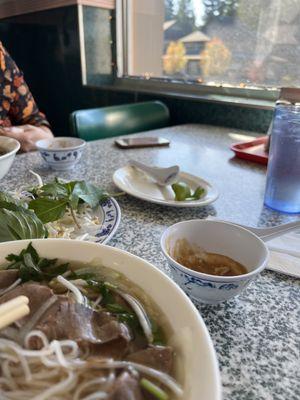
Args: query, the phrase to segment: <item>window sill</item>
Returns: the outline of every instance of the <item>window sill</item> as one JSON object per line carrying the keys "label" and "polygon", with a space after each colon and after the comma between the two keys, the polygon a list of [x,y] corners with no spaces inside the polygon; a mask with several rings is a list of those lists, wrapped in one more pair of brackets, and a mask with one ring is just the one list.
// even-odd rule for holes
{"label": "window sill", "polygon": [[[258,90],[257,94],[261,97],[266,94],[268,98],[263,98],[255,97],[256,91],[252,89],[236,89],[232,91],[239,92],[232,94],[231,88],[211,88],[201,85],[182,83],[178,83],[150,80],[144,80],[132,78],[117,78],[113,84],[97,86],[98,89],[103,89],[111,91],[117,91],[150,94],[155,94],[167,97],[190,100],[207,102],[249,108],[268,110],[273,110],[274,108],[278,93],[276,91],[270,92]],[[96,86],[88,85],[84,85],[87,87],[96,88]]]}

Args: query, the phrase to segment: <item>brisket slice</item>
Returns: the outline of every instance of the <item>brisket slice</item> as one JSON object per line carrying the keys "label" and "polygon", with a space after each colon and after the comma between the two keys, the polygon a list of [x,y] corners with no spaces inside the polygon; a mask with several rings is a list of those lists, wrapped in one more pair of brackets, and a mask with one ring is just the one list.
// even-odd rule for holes
{"label": "brisket slice", "polygon": [[19,271],[16,269],[11,269],[9,270],[0,270],[0,289],[5,289],[11,285],[18,279],[19,275]]}
{"label": "brisket slice", "polygon": [[173,351],[171,347],[165,346],[150,346],[146,349],[142,350],[132,353],[128,355],[127,360],[141,364],[146,365],[157,370],[159,370],[166,373],[170,373],[172,368],[173,358]]}
{"label": "brisket slice", "polygon": [[[131,339],[127,326],[119,322],[110,313],[102,311],[97,312],[88,307],[74,302],[73,298],[63,295],[56,295],[57,300],[44,314],[39,320],[34,328],[40,330],[45,333],[49,341],[56,339],[69,339],[74,340],[84,349],[88,349],[91,353],[96,354],[102,357],[122,358],[128,351],[128,344]],[[23,318],[16,323],[20,329],[42,305],[54,295],[53,291],[47,286],[36,283],[26,283],[17,287],[6,294],[0,297],[0,304],[23,294],[29,298],[30,315]],[[33,349],[39,347],[39,339],[32,338],[31,345]]]}
{"label": "brisket slice", "polygon": [[74,302],[65,296],[57,296],[58,300],[45,314],[40,320],[35,328],[44,332],[49,340],[58,339],[69,339],[74,340],[83,348],[88,348],[92,353],[103,357],[122,358],[127,351],[129,342],[131,339],[128,329],[124,324],[120,323],[110,314],[104,311],[96,312],[90,308]]}

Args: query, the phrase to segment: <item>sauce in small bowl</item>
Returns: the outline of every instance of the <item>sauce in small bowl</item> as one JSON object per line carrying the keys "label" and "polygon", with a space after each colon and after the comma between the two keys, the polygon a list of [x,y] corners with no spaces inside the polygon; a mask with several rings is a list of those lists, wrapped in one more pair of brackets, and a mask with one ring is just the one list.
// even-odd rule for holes
{"label": "sauce in small bowl", "polygon": [[161,240],[161,247],[164,254],[169,263],[174,279],[188,295],[193,300],[211,304],[216,304],[230,299],[240,294],[258,275],[267,265],[269,253],[265,243],[253,233],[239,226],[227,222],[206,220],[191,220],[177,223],[169,227],[163,234]]}
{"label": "sauce in small bowl", "polygon": [[248,272],[245,266],[231,258],[221,254],[207,252],[199,246],[191,244],[185,239],[178,239],[170,254],[175,261],[192,270],[207,274],[219,276],[235,276],[245,274]]}

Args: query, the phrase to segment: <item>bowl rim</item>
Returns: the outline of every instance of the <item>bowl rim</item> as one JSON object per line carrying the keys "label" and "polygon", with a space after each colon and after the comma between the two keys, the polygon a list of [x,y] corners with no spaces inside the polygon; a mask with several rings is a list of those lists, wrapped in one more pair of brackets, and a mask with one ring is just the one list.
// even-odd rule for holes
{"label": "bowl rim", "polygon": [[[33,245],[36,243],[43,243],[47,246],[53,244],[53,251],[55,251],[56,245],[57,243],[68,246],[79,246],[89,248],[93,247],[99,249],[103,248],[108,251],[119,255],[123,255],[144,264],[146,268],[151,268],[153,275],[157,274],[157,278],[164,281],[176,295],[189,311],[194,322],[198,327],[205,339],[205,345],[208,349],[209,359],[209,365],[212,371],[214,385],[212,389],[212,394],[214,394],[214,400],[222,400],[222,392],[221,375],[217,356],[215,348],[207,327],[200,313],[184,291],[165,273],[153,264],[150,262],[125,250],[110,246],[109,245],[77,240],[62,239],[54,238],[50,238],[46,239],[29,239],[16,241],[12,241],[0,243],[0,255],[2,250],[7,253],[7,248],[11,244],[15,246],[27,246],[31,241]],[[66,251],[66,259],[68,259],[68,254]],[[168,303],[168,299],[166,296],[166,303]],[[154,297],[153,299],[154,303],[156,301]]]}
{"label": "bowl rim", "polygon": [[[46,139],[42,139],[37,141],[36,144],[37,149],[41,151],[56,152],[63,152],[72,150],[76,150],[85,147],[86,143],[87,142],[83,139],[75,137],[53,137],[55,138]],[[62,148],[60,147],[54,148],[56,147],[51,148],[45,147],[46,145],[45,143],[49,144],[53,142],[55,143],[57,139],[61,139],[72,140],[76,141],[78,144],[71,146]]]}
{"label": "bowl rim", "polygon": [[[192,219],[178,222],[168,227],[163,233],[160,240],[160,244],[162,251],[164,255],[168,260],[170,262],[176,265],[180,269],[187,274],[192,275],[200,279],[209,280],[207,281],[218,283],[222,282],[226,282],[241,281],[252,277],[264,270],[268,262],[269,258],[269,251],[265,243],[256,235],[252,232],[240,226],[230,222],[223,221],[219,221],[203,219]],[[241,230],[245,232],[257,240],[263,247],[266,253],[264,261],[257,267],[252,271],[250,271],[245,274],[230,276],[225,276],[213,275],[200,272],[192,270],[179,263],[168,254],[165,243],[171,228],[174,228],[176,226],[186,224],[191,222],[210,223],[215,223],[225,225],[234,226],[234,228]]]}
{"label": "bowl rim", "polygon": [[14,142],[16,146],[14,149],[5,154],[1,156],[0,157],[0,161],[1,161],[6,158],[8,158],[14,154],[16,154],[19,150],[21,146],[20,142],[17,140],[13,138],[4,136],[1,136],[1,138],[6,138],[7,139]]}

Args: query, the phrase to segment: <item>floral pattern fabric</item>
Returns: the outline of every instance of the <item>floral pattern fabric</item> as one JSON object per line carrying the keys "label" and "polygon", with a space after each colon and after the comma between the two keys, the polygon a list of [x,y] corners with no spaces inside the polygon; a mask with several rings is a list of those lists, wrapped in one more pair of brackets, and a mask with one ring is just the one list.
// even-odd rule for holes
{"label": "floral pattern fabric", "polygon": [[50,126],[44,114],[40,112],[30,91],[24,79],[23,75],[0,41],[0,127],[7,127],[28,124],[38,126]]}

